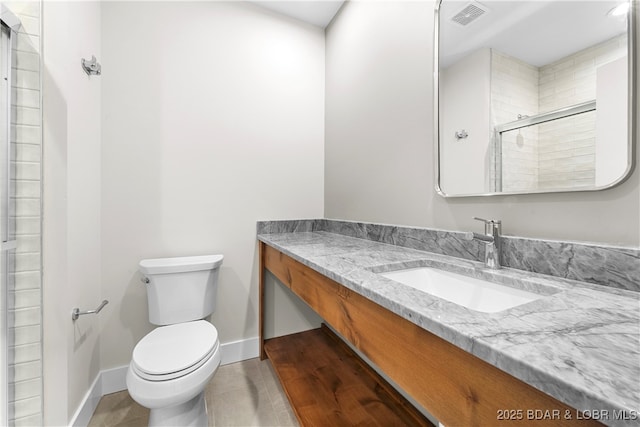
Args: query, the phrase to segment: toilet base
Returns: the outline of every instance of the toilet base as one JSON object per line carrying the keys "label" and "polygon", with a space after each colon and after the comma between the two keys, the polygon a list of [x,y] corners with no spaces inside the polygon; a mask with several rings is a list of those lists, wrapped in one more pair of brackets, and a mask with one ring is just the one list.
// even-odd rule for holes
{"label": "toilet base", "polygon": [[149,423],[149,427],[173,427],[177,426],[194,427],[208,427],[208,419],[205,395],[204,391],[192,399],[182,404],[154,409],[150,409]]}

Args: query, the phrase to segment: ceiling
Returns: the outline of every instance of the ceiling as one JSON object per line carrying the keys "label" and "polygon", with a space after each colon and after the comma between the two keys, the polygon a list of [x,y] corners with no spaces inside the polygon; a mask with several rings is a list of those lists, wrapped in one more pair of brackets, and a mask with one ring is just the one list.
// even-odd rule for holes
{"label": "ceiling", "polygon": [[[560,1],[556,0],[514,1],[496,0],[476,2],[453,0],[443,0],[440,11],[440,65],[445,67],[455,62],[462,57],[482,47],[490,47],[538,67],[550,63],[593,45],[609,39],[626,31],[626,18],[608,16],[607,12],[626,0],[616,0]],[[465,27],[453,22],[450,19],[471,2],[486,9],[488,11]]]}
{"label": "ceiling", "polygon": [[344,2],[344,0],[339,1],[333,0],[313,0],[311,1],[301,0],[277,1],[255,0],[251,3],[253,3],[274,11],[319,27],[324,28],[329,24]]}
{"label": "ceiling", "polygon": [[[465,0],[443,0],[440,9],[440,65],[445,67],[481,47],[491,47],[536,66],[542,66],[600,42],[611,38],[626,31],[626,19],[610,17],[606,13],[625,0],[510,0],[484,0],[480,2]],[[339,11],[345,0],[251,0],[254,4],[324,29]],[[488,10],[481,17],[464,27],[452,22],[451,17],[471,3]]]}

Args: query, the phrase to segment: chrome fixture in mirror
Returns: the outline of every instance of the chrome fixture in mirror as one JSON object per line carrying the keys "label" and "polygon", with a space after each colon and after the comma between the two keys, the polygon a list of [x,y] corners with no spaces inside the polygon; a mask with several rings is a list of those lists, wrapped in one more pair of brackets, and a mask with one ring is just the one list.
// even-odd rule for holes
{"label": "chrome fixture in mirror", "polygon": [[435,17],[434,76],[437,191],[444,197],[602,190],[623,182],[633,169],[633,134],[635,79],[635,17],[637,4],[633,0],[575,1],[540,0],[536,1],[500,0],[462,2],[458,0],[438,0]]}
{"label": "chrome fixture in mirror", "polygon": [[97,62],[96,58],[93,54],[91,60],[89,60],[82,58],[81,63],[82,68],[88,76],[93,75],[101,75],[101,64]]}

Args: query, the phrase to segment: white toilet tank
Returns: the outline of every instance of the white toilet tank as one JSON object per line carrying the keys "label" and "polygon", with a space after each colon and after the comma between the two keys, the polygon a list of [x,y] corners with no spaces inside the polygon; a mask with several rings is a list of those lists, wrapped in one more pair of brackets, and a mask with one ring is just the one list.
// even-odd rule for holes
{"label": "white toilet tank", "polygon": [[139,269],[146,279],[150,323],[157,325],[169,325],[202,319],[215,311],[217,286],[219,268],[223,260],[223,255],[207,255],[202,256],[150,259],[140,260]]}

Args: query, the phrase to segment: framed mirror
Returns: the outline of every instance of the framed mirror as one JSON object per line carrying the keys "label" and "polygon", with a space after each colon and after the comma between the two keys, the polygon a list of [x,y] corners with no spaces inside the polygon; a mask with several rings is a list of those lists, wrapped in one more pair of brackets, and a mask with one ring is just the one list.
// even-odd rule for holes
{"label": "framed mirror", "polygon": [[539,0],[529,1],[515,0],[481,1],[439,0],[436,7],[435,20],[434,72],[437,192],[446,197],[602,190],[623,182],[633,169],[633,129],[635,81],[634,54],[636,5],[633,0]]}

